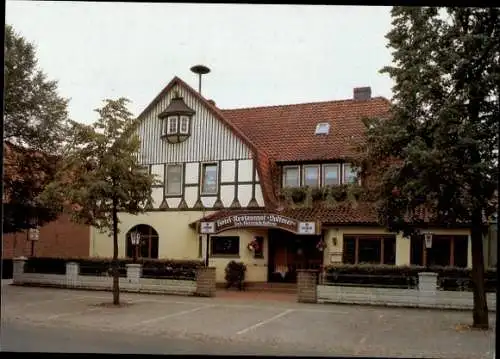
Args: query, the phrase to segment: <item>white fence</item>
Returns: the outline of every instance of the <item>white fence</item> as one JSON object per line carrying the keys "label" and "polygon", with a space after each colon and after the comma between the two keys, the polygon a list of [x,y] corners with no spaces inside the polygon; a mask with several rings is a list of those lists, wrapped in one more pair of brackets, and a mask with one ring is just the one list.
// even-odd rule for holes
{"label": "white fence", "polygon": [[[112,290],[113,277],[109,276],[98,276],[80,275],[79,263],[71,262],[66,263],[66,274],[60,274],[28,273],[24,271],[26,259],[24,258],[14,259],[13,285],[31,285],[98,290]],[[142,266],[139,264],[127,264],[127,278],[120,278],[120,291],[129,292],[160,293],[165,294],[192,295],[198,294],[202,295],[207,284],[212,285],[205,279],[201,281],[195,280],[160,279],[142,278]],[[215,289],[215,279],[213,285]]]}
{"label": "white fence", "polygon": [[[428,308],[451,309],[473,309],[473,296],[472,292],[458,291],[443,291],[438,289],[437,273],[419,273],[419,282],[418,289],[403,289],[362,287],[333,285],[317,285],[317,303],[326,303],[361,304]],[[492,311],[496,311],[496,293],[487,293],[488,310]]]}

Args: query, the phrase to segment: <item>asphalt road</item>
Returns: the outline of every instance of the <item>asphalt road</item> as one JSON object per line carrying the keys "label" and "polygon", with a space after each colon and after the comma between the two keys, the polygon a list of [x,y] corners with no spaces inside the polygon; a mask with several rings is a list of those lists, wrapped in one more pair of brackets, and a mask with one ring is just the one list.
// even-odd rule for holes
{"label": "asphalt road", "polygon": [[152,336],[134,335],[122,333],[93,331],[82,329],[75,329],[38,327],[24,324],[3,322],[1,326],[1,334],[0,347],[2,351],[17,352],[49,352],[82,353],[131,354],[177,354],[240,355],[260,355],[311,356],[331,356],[336,354],[329,352],[297,351],[297,349],[292,350],[283,344],[274,346],[248,343],[218,343],[214,341],[202,341],[186,339],[175,339],[158,336]]}
{"label": "asphalt road", "polygon": [[219,297],[207,298],[122,293],[121,300],[124,305],[118,308],[109,306],[112,294],[105,292],[2,286],[0,346],[2,350],[12,351],[91,353],[159,354],[266,355],[307,356],[369,356],[466,359],[491,359],[494,345],[495,317],[491,316],[491,331],[468,330],[467,324],[471,321],[471,312],[425,310],[398,308],[304,304],[289,301],[256,299],[252,297],[230,298]]}

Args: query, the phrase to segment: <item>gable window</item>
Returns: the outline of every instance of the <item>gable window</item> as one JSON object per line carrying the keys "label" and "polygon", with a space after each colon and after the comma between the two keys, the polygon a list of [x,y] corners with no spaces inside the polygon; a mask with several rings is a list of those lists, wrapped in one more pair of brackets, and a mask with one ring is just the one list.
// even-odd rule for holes
{"label": "gable window", "polygon": [[176,116],[170,116],[172,117],[168,117],[167,124],[167,134],[176,134],[178,131],[178,117]]}
{"label": "gable window", "polygon": [[306,186],[313,187],[317,187],[319,186],[320,176],[320,166],[318,165],[306,165],[304,166],[303,167],[303,174],[304,176],[303,181],[303,185]]}
{"label": "gable window", "polygon": [[182,165],[178,164],[179,165],[167,165],[166,176],[166,195],[181,195],[182,191]]}
{"label": "gable window", "polygon": [[329,164],[323,166],[323,185],[339,185],[340,183],[340,168],[339,164]]}
{"label": "gable window", "polygon": [[237,236],[210,236],[211,248],[211,256],[224,256],[239,257],[240,248],[240,238]]}
{"label": "gable window", "polygon": [[358,180],[357,175],[357,171],[353,168],[352,164],[345,163],[343,166],[343,183],[346,184],[350,184],[357,183]]}
{"label": "gable window", "polygon": [[202,164],[202,175],[201,194],[216,194],[217,192],[218,179],[217,170],[217,164]]}
{"label": "gable window", "polygon": [[283,187],[299,187],[300,185],[300,170],[299,166],[285,166],[287,167],[283,167]]}
{"label": "gable window", "polygon": [[182,134],[188,134],[189,132],[189,117],[185,116],[181,116],[180,121],[180,131],[178,131]]}

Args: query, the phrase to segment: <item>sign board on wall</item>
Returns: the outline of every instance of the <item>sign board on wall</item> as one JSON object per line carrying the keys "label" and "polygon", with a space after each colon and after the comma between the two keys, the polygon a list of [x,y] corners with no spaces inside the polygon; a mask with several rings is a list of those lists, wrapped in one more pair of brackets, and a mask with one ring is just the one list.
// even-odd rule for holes
{"label": "sign board on wall", "polygon": [[231,229],[246,228],[256,228],[260,227],[265,228],[279,228],[300,235],[312,235],[319,234],[320,232],[319,224],[315,222],[301,222],[291,218],[274,214],[245,214],[241,215],[232,215],[210,222],[201,222],[199,227],[200,233],[207,234],[219,233],[220,232]]}

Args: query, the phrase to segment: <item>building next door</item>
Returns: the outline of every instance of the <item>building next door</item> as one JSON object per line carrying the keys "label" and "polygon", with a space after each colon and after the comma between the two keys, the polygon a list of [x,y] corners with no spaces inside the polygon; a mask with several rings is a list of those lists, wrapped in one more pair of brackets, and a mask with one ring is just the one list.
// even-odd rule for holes
{"label": "building next door", "polygon": [[297,269],[319,269],[323,262],[323,252],[317,249],[317,244],[321,239],[321,235],[298,235],[279,229],[271,229],[269,232],[269,249],[268,282],[284,282],[293,283],[297,281]]}

